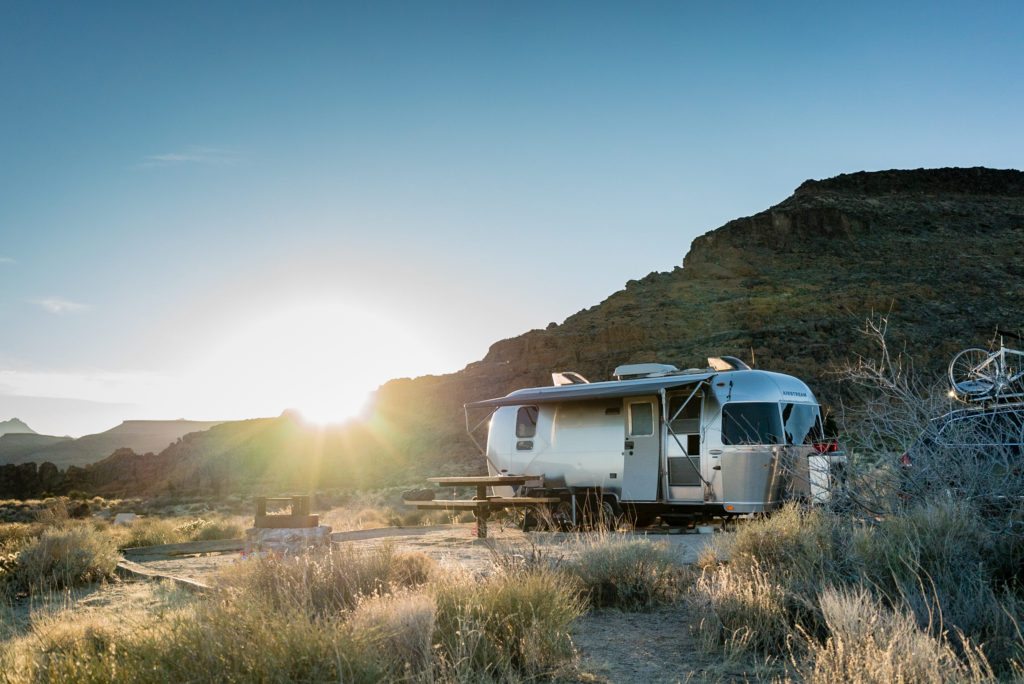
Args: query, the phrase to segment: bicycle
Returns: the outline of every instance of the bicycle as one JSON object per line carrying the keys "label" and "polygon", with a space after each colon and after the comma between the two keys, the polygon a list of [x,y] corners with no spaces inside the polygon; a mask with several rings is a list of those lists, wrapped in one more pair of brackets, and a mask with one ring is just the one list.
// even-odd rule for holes
{"label": "bicycle", "polygon": [[950,362],[948,373],[955,394],[967,399],[1024,397],[1024,383],[1019,383],[1024,376],[1024,352],[1005,347],[1001,337],[999,351],[990,351],[977,347],[971,347],[958,352]]}

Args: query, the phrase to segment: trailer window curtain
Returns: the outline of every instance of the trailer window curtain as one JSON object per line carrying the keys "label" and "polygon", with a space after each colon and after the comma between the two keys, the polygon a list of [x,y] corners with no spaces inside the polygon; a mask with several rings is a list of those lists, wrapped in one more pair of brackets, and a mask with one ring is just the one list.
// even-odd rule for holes
{"label": "trailer window curtain", "polygon": [[724,405],[722,416],[722,442],[726,445],[768,445],[781,443],[783,427],[778,403],[753,402],[751,403],[733,403]]}

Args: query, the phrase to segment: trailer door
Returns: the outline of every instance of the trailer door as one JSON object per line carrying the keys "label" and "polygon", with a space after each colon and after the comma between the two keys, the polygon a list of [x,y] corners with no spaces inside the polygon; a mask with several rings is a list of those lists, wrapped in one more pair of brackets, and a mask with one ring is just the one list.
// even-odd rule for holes
{"label": "trailer door", "polygon": [[656,501],[658,492],[661,432],[657,397],[630,398],[626,400],[625,441],[624,439],[622,497],[623,501]]}

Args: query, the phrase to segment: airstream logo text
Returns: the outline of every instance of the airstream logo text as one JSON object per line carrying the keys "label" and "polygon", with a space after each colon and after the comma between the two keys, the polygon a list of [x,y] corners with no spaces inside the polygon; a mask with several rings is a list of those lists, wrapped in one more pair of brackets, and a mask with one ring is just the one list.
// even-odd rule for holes
{"label": "airstream logo text", "polygon": [[784,390],[782,394],[789,396],[794,396],[805,397],[808,395],[807,394],[803,392],[789,391]]}

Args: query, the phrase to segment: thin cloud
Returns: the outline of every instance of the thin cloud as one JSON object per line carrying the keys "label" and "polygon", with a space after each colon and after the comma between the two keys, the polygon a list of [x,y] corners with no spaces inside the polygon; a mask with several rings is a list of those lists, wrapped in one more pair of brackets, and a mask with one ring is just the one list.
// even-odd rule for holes
{"label": "thin cloud", "polygon": [[12,258],[6,257],[0,257],[0,264],[6,263],[13,264],[17,262]]}
{"label": "thin cloud", "polygon": [[36,301],[36,303],[48,311],[54,314],[61,315],[67,313],[79,312],[89,309],[88,305],[83,304],[56,297],[50,297]]}
{"label": "thin cloud", "polygon": [[185,151],[164,153],[147,156],[140,166],[146,168],[191,165],[226,166],[236,163],[238,156],[235,151],[223,148],[201,147],[189,147]]}
{"label": "thin cloud", "polygon": [[0,369],[0,395],[74,400],[121,404],[128,398],[146,395],[156,395],[167,390],[168,376],[152,372],[120,372],[96,370],[63,371]]}

